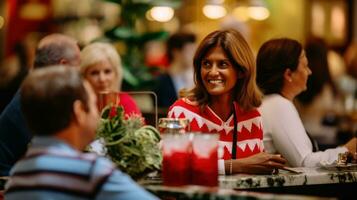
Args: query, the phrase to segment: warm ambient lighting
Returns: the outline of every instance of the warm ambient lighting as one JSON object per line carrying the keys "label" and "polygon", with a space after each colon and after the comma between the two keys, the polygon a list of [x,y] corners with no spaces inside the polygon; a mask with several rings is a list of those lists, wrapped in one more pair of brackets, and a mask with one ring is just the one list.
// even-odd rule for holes
{"label": "warm ambient lighting", "polygon": [[174,12],[173,8],[165,6],[156,6],[158,7],[154,7],[150,10],[151,16],[154,20],[161,22],[166,22],[170,21],[173,17],[174,16]]}
{"label": "warm ambient lighting", "polygon": [[234,9],[232,13],[232,14],[234,17],[236,19],[240,21],[244,21],[242,22],[248,21],[250,17],[249,14],[248,7],[244,6],[240,6],[235,8]]}
{"label": "warm ambient lighting", "polygon": [[48,11],[47,5],[36,1],[32,2],[30,0],[30,2],[23,4],[20,8],[19,12],[20,18],[26,19],[29,20],[41,20],[45,19],[48,15],[49,9]]}
{"label": "warm ambient lighting", "polygon": [[333,7],[331,10],[331,32],[335,37],[339,39],[343,39],[345,37],[346,27],[345,28],[346,22],[346,17],[342,7],[340,6],[333,6]]}
{"label": "warm ambient lighting", "polygon": [[252,19],[260,21],[267,19],[270,15],[270,13],[268,9],[264,7],[260,6],[252,6],[248,8],[249,14]]}
{"label": "warm ambient lighting", "polygon": [[0,17],[0,29],[3,27],[4,23],[4,19],[1,15]]}
{"label": "warm ambient lighting", "polygon": [[155,21],[152,16],[151,13],[151,9],[147,11],[145,15],[146,19],[150,21]]}
{"label": "warm ambient lighting", "polygon": [[216,19],[224,17],[227,13],[226,9],[223,6],[219,5],[205,5],[203,8],[203,12],[205,16],[211,19]]}

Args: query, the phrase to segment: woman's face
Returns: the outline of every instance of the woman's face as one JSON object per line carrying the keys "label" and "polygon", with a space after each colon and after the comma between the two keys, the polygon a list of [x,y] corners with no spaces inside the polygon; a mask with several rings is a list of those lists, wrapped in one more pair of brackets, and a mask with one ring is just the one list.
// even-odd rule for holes
{"label": "woman's face", "polygon": [[308,76],[312,73],[308,65],[308,61],[305,54],[305,50],[304,52],[303,50],[300,56],[298,66],[296,70],[292,72],[292,76],[291,77],[293,82],[296,89],[296,93],[298,94],[307,89],[307,84]]}
{"label": "woman's face", "polygon": [[234,67],[227,57],[221,47],[217,46],[210,50],[205,57],[201,60],[201,73],[202,81],[205,87],[209,94],[213,96],[224,95],[229,94],[227,95],[232,95],[232,91],[237,81],[238,77],[237,73]]}
{"label": "woman's face", "polygon": [[112,66],[110,62],[106,59],[105,59],[93,65],[89,66],[87,70],[86,69],[85,77],[92,86],[97,94],[104,91],[115,91],[119,88],[115,85],[117,77],[117,76],[114,70],[114,66]]}

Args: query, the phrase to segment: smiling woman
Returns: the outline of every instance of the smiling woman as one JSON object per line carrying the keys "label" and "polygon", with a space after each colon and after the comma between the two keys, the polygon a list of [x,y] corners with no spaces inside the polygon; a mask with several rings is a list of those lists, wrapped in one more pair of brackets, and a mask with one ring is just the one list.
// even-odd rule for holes
{"label": "smiling woman", "polygon": [[221,174],[244,173],[271,173],[274,168],[281,168],[285,160],[278,155],[270,155],[263,152],[262,138],[263,133],[260,114],[256,108],[261,104],[261,94],[255,82],[256,72],[254,57],[252,52],[248,44],[239,32],[232,29],[213,32],[204,38],[197,50],[194,57],[194,74],[196,86],[191,90],[182,93],[187,96],[178,100],[170,107],[168,115],[170,117],[188,118],[190,121],[190,127],[192,132],[213,133],[219,133],[220,137],[220,146],[223,151],[223,156],[219,161],[219,170]]}
{"label": "smiling woman", "polygon": [[218,46],[214,48],[208,52],[206,58],[202,60],[201,76],[203,80],[204,85],[207,90],[209,94],[211,94],[213,98],[216,96],[225,95],[225,94],[230,96],[233,94],[228,91],[233,89],[238,79],[238,74],[234,67],[226,56],[222,48]]}

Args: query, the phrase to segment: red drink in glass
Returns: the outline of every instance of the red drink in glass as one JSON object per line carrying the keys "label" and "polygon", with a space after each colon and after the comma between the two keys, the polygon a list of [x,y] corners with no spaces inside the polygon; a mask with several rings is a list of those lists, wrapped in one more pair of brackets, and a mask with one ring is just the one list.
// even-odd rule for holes
{"label": "red drink in glass", "polygon": [[193,139],[192,146],[193,150],[191,163],[192,173],[192,183],[196,185],[209,186],[213,187],[218,186],[218,135],[214,134],[196,134]]}
{"label": "red drink in glass", "polygon": [[163,181],[164,185],[171,186],[177,186],[186,185],[190,183],[190,164],[191,146],[189,136],[184,134],[164,134],[163,137]]}

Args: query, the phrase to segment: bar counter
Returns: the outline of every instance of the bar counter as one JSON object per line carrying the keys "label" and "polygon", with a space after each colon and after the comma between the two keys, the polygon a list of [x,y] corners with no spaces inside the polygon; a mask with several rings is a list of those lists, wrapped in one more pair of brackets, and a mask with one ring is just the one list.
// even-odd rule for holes
{"label": "bar counter", "polygon": [[[274,193],[275,196],[262,197],[253,195],[252,198],[261,199],[271,199],[278,199],[281,197],[275,194],[286,195],[308,195],[324,197],[334,197],[340,199],[355,199],[357,196],[357,167],[341,169],[331,167],[333,168],[292,168],[296,171],[301,172],[299,175],[291,172],[280,170],[278,174],[270,175],[254,175],[248,174],[226,175],[219,176],[219,189],[215,192],[209,192],[214,197],[220,197],[228,191],[230,191],[234,196],[239,195],[233,192],[255,192]],[[162,182],[160,177],[154,175],[154,176],[139,182],[150,191],[160,196],[162,194],[169,193],[178,194],[180,193],[186,197],[192,197],[195,193],[196,197],[206,193],[201,190],[195,189],[196,186],[172,187],[162,186]],[[291,198],[287,196],[281,199],[288,199]],[[301,197],[299,196],[295,196],[295,200]],[[227,198],[232,195],[226,194]],[[181,198],[184,199],[191,199],[189,198]]]}
{"label": "bar counter", "polygon": [[263,193],[244,191],[237,191],[229,189],[213,188],[204,187],[198,186],[192,186],[172,187],[156,185],[146,185],[145,188],[149,191],[156,195],[161,199],[165,199],[188,200],[204,200],[208,199],[213,200],[259,200],[314,200],[337,199],[335,198],[331,198],[311,196],[301,195],[279,194]]}
{"label": "bar counter", "polygon": [[357,169],[344,169],[330,168],[332,169],[324,168],[292,168],[295,170],[303,173],[299,174],[295,174],[287,171],[280,170],[278,174],[274,175],[252,175],[242,174],[227,176],[219,176],[219,184],[221,188],[230,189],[248,189],[273,187],[296,186],[311,185],[334,184],[357,183]]}

